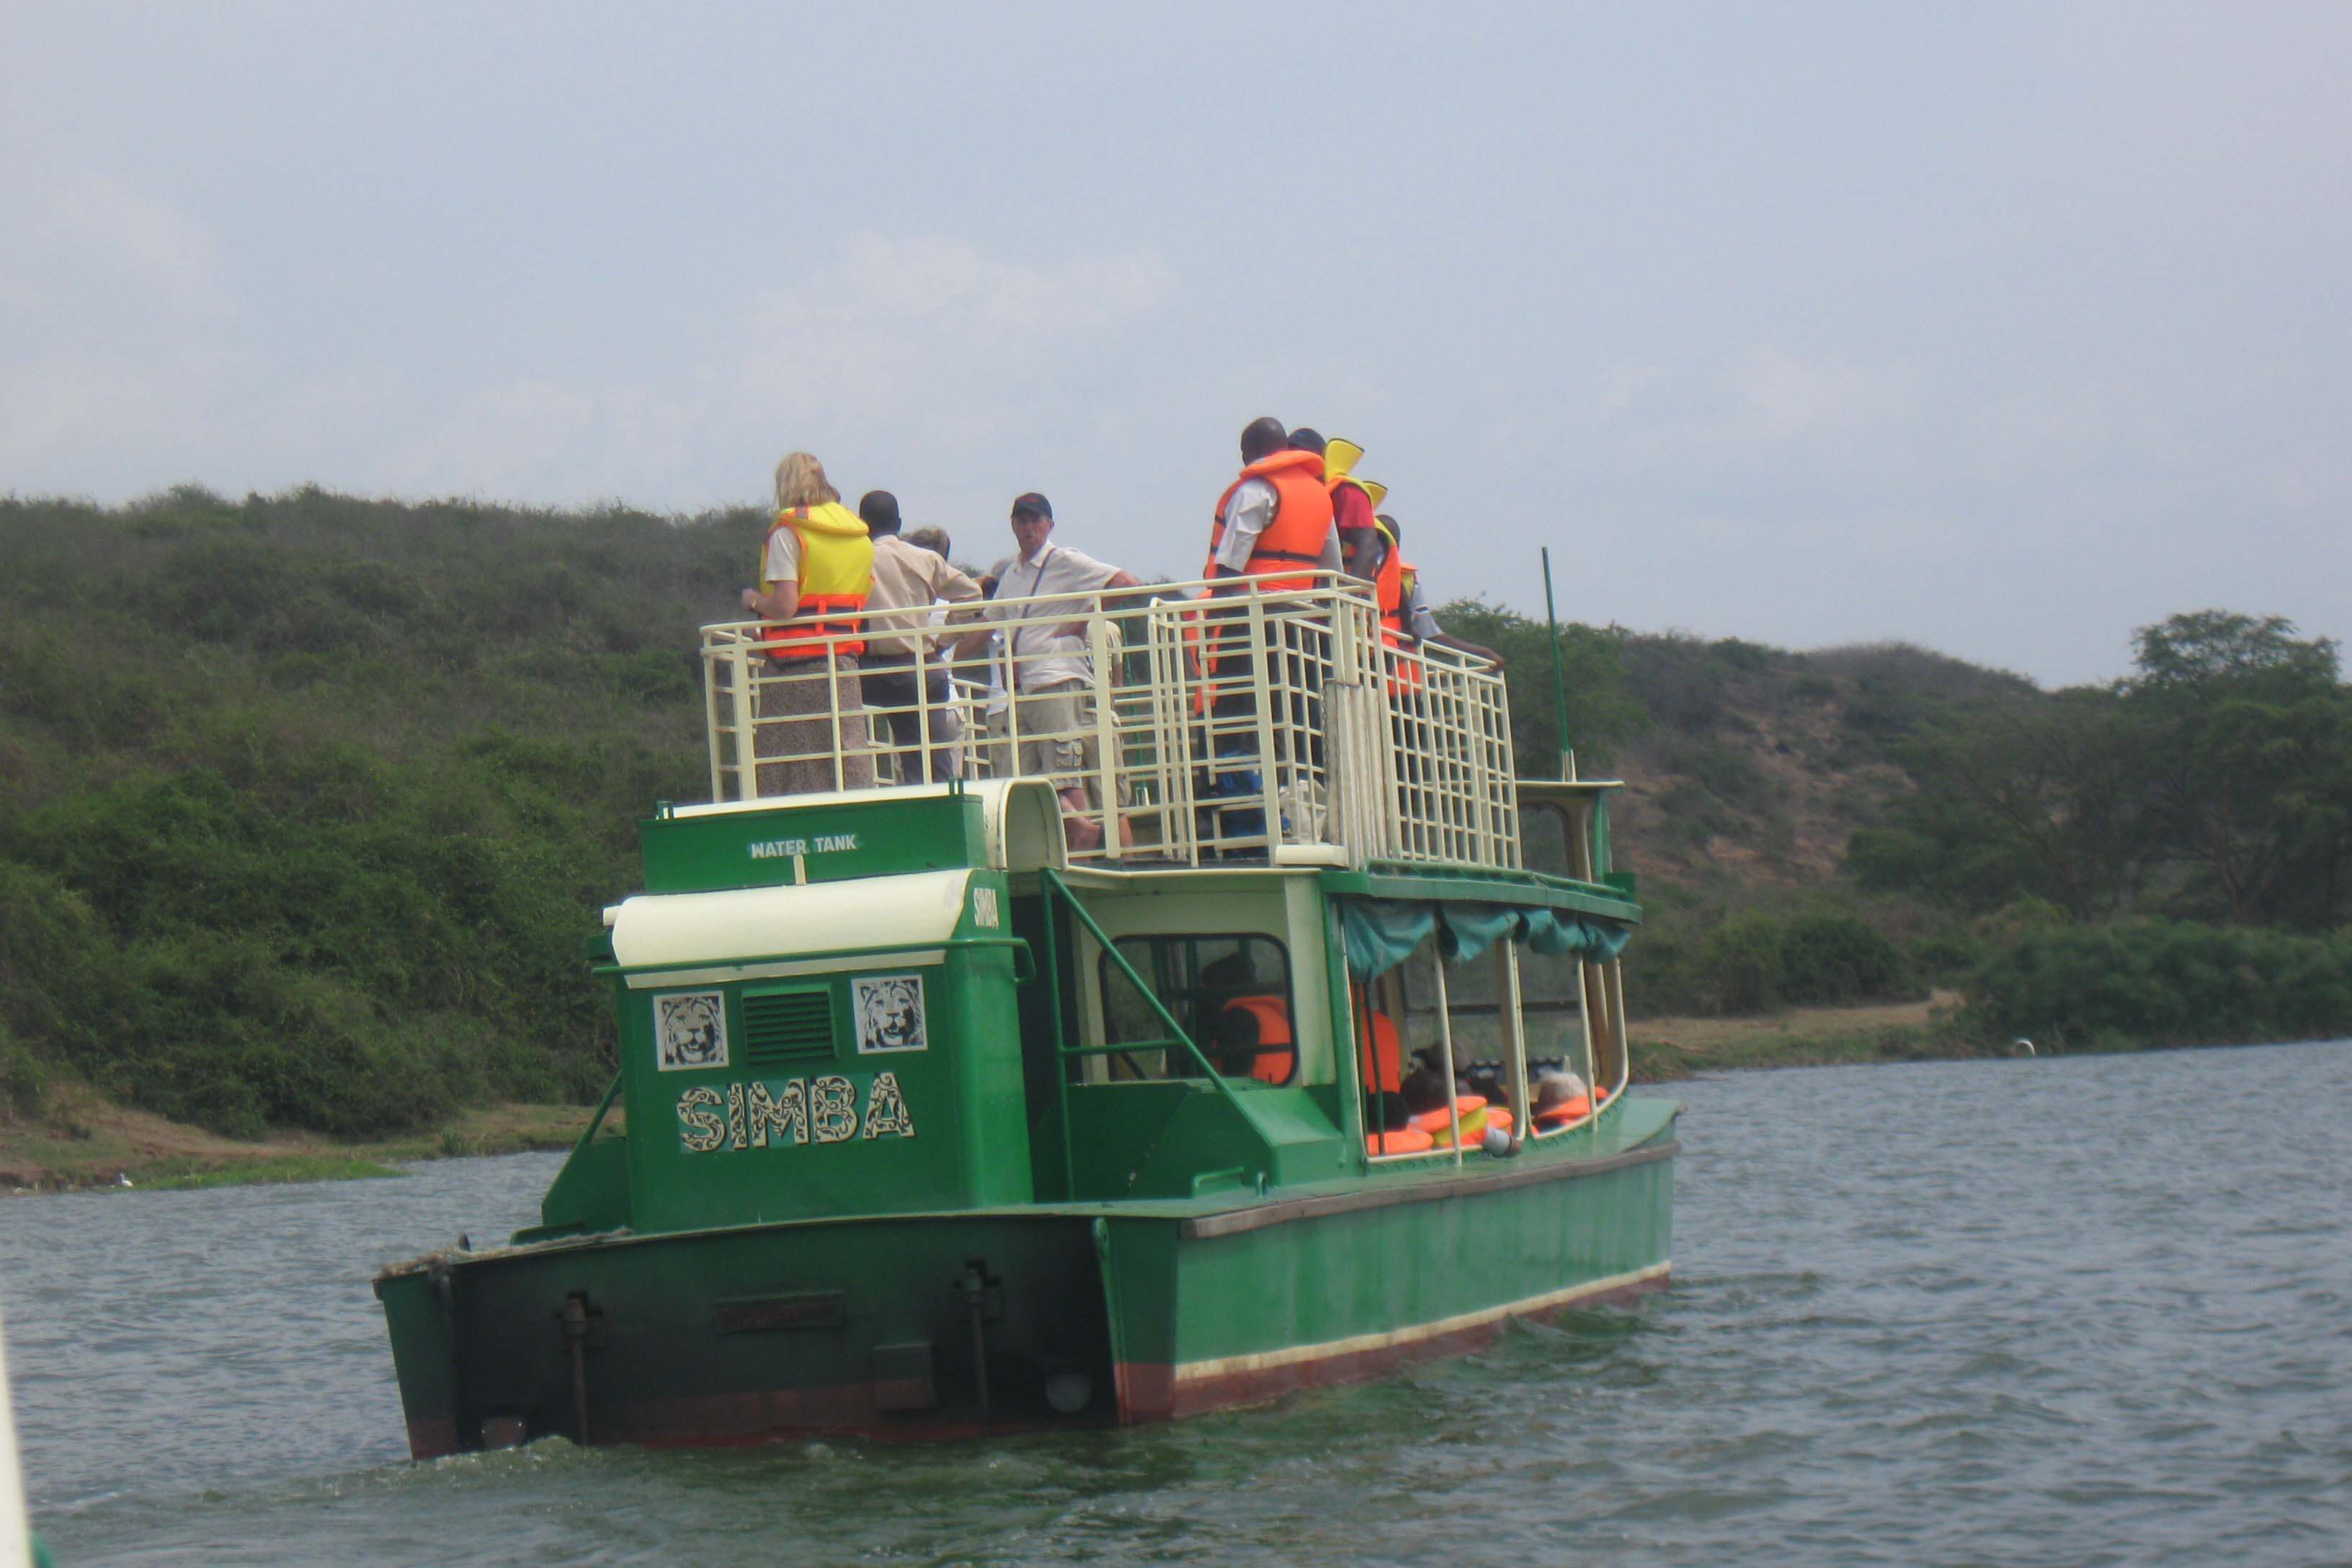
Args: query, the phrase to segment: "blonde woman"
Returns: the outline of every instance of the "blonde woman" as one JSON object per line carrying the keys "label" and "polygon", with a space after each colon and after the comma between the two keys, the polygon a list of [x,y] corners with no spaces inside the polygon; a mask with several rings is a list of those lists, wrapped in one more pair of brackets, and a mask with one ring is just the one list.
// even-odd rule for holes
{"label": "blonde woman", "polygon": [[773,476],[777,514],[762,542],[760,587],[742,590],[742,607],[773,624],[763,635],[767,666],[757,679],[756,788],[760,796],[871,787],[876,781],[858,666],[865,648],[864,612],[871,587],[873,548],[865,522],[845,507],[816,458],[803,451],[783,457]]}

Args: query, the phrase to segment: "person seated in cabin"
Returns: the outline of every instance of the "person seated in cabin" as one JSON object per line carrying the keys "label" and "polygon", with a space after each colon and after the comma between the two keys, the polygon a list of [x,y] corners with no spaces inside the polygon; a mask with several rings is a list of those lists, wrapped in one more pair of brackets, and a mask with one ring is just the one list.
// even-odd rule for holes
{"label": "person seated in cabin", "polygon": [[[1435,1062],[1436,1047],[1428,1047],[1413,1054],[1414,1071],[1404,1075],[1394,1090],[1369,1088],[1364,1096],[1364,1125],[1368,1154],[1381,1156],[1423,1152],[1434,1145],[1427,1114],[1450,1105],[1451,1075],[1441,1071]],[[1385,1014],[1374,1014],[1376,1039],[1379,1023],[1387,1021]]]}
{"label": "person seated in cabin", "polygon": [[1372,1152],[1407,1152],[1429,1146],[1426,1137],[1410,1143],[1400,1136],[1412,1130],[1415,1115],[1402,1094],[1373,1090],[1364,1096],[1364,1125],[1368,1137],[1368,1146]]}
{"label": "person seated in cabin", "polygon": [[1403,1079],[1400,1090],[1409,1110],[1416,1114],[1445,1108],[1457,1092],[1454,1074],[1436,1064],[1433,1048],[1416,1054],[1417,1068]]}
{"label": "person seated in cabin", "polygon": [[1508,1095],[1501,1063],[1477,1062],[1471,1065],[1464,1076],[1464,1092],[1480,1097],[1490,1104],[1500,1104],[1507,1102]]}
{"label": "person seated in cabin", "polygon": [[1249,952],[1243,950],[1204,964],[1200,976],[1212,1005],[1204,1007],[1211,1054],[1220,1071],[1228,1076],[1248,1076],[1274,1085],[1289,1082],[1295,1072],[1294,1037],[1287,997],[1273,993],[1257,974]]}
{"label": "person seated in cabin", "polygon": [[1531,1086],[1534,1106],[1531,1116],[1538,1122],[1572,1121],[1589,1113],[1592,1104],[1587,1087],[1580,1076],[1561,1068],[1547,1068],[1537,1075]]}
{"label": "person seated in cabin", "polygon": [[781,459],[774,473],[775,518],[762,543],[759,587],[741,590],[741,607],[773,624],[761,634],[767,666],[757,680],[754,756],[761,759],[754,773],[760,796],[871,787],[876,781],[859,671],[866,643],[863,614],[871,592],[874,547],[864,521],[845,507],[816,457],[794,451]]}

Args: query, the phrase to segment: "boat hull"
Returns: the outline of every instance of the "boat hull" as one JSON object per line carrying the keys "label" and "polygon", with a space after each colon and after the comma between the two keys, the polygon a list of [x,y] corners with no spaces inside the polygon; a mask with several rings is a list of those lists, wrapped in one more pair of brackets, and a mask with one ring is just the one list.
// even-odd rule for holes
{"label": "boat hull", "polygon": [[438,1254],[380,1277],[413,1453],[421,1458],[555,1433],[593,1443],[712,1444],[839,1431],[917,1437],[1025,1426],[1166,1419],[1384,1374],[1408,1363],[1477,1349],[1514,1317],[1538,1317],[1664,1286],[1670,1261],[1674,1107],[1633,1100],[1576,1147],[1534,1148],[1517,1159],[1392,1173],[1299,1194],[1035,1206],[578,1238],[481,1253]]}

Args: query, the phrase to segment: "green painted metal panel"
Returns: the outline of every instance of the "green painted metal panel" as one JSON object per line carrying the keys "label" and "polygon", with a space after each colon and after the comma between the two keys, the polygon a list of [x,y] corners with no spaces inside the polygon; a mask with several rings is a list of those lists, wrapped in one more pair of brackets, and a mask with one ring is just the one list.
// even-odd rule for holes
{"label": "green painted metal panel", "polygon": [[1672,1163],[1662,1160],[1576,1179],[1370,1209],[1182,1243],[1178,1259],[1174,1361],[1182,1363],[1328,1343],[1459,1318],[1651,1268],[1670,1258]]}
{"label": "green painted metal panel", "polygon": [[[992,1411],[1001,1420],[1103,1419],[1112,1412],[1109,1335],[1091,1221],[1036,1210],[1018,1215],[924,1215],[756,1227],[591,1243],[449,1259],[446,1308],[425,1272],[386,1276],[376,1286],[391,1321],[410,1424],[445,1422],[470,1447],[487,1415],[521,1415],[530,1435],[576,1434],[570,1343],[561,1329],[566,1297],[582,1297],[587,1318],[582,1364],[591,1438],[603,1442],[748,1436],[799,1426],[884,1426],[975,1419],[983,1354]],[[1068,1416],[1048,1408],[1045,1380],[1057,1369],[1082,1372],[1093,1387],[1089,1408]],[[919,1364],[929,1372],[932,1395],[892,1411],[881,1388]],[[971,1303],[956,1287],[974,1259],[993,1283],[978,1302],[984,1347],[974,1346]]]}
{"label": "green painted metal panel", "polygon": [[1227,1095],[1203,1080],[1188,1079],[1072,1085],[1069,1093],[1073,1148],[1077,1164],[1077,1196],[1105,1199],[1191,1196],[1212,1191],[1250,1190],[1328,1181],[1347,1173],[1346,1142],[1329,1115],[1328,1091],[1235,1079]]}
{"label": "green painted metal panel", "polygon": [[1270,1176],[1271,1156],[1255,1126],[1211,1084],[1195,1079],[1072,1085],[1068,1092],[1072,1147],[1076,1164],[1076,1195],[1100,1198],[1194,1195],[1204,1178],[1215,1178],[1217,1187],[1257,1189]]}
{"label": "green painted metal panel", "polygon": [[804,877],[813,882],[979,866],[986,862],[983,814],[976,797],[956,795],[894,798],[879,795],[870,801],[796,805],[785,801],[767,808],[650,819],[638,825],[648,892],[659,894],[791,884]]}
{"label": "green painted metal panel", "polygon": [[1181,1226],[1175,1218],[1122,1215],[1097,1222],[1112,1354],[1120,1364],[1172,1364],[1176,1352],[1177,1262]]}
{"label": "green painted metal panel", "polygon": [[457,1407],[456,1362],[447,1315],[434,1277],[422,1269],[404,1275],[379,1278],[373,1290],[383,1306],[398,1384],[414,1448],[428,1449],[460,1436],[454,1426],[444,1432],[435,1432],[433,1423],[450,1421]]}
{"label": "green painted metal panel", "polygon": [[[810,1217],[956,1209],[1029,1202],[1034,1195],[1016,998],[1016,951],[999,928],[973,928],[974,896],[939,963],[912,963],[908,954],[879,953],[838,973],[776,979],[705,980],[631,987],[616,975],[631,1225],[639,1231],[668,1231]],[[690,996],[717,998],[730,1049],[724,1066],[664,1067],[656,1041],[656,1009]],[[875,1015],[912,1005],[921,1034],[892,1045]],[[992,890],[1002,910],[1003,876],[982,870],[971,877],[973,889]],[[791,1003],[788,1028],[773,1008]],[[830,1015],[830,1042],[818,1021]]]}
{"label": "green painted metal panel", "polygon": [[523,1237],[608,1231],[627,1226],[631,1217],[628,1165],[625,1136],[616,1136],[586,1142],[575,1147],[541,1204],[541,1226],[518,1235]]}

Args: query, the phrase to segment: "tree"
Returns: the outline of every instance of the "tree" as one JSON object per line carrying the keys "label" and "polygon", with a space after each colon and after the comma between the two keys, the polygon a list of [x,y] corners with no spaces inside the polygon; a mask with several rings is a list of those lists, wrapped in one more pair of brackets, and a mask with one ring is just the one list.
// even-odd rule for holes
{"label": "tree", "polygon": [[1977,703],[1920,728],[1901,753],[1918,787],[1885,827],[1857,832],[1848,847],[1848,867],[1866,886],[1922,891],[1965,907],[1989,910],[2027,895],[2047,898],[2084,921],[2142,912],[2324,930],[2345,920],[2352,892],[2352,694],[2340,680],[2336,644],[2301,637],[2285,618],[2200,610],[2138,629],[2134,676],[2115,685]]}
{"label": "tree", "polygon": [[2326,928],[2342,916],[2346,858],[2352,849],[2352,696],[2340,682],[2337,644],[2327,638],[2297,639],[2291,621],[2203,610],[2177,616],[2136,634],[2137,675],[2122,684],[2121,695],[2146,773],[2160,855],[2191,868],[2197,881],[2188,890],[2233,924],[2281,923]]}
{"label": "tree", "polygon": [[1963,707],[1916,732],[1897,752],[1918,787],[1895,810],[1889,828],[1859,830],[1848,846],[1848,866],[1866,887],[1927,894],[1964,907],[1990,911],[2026,895],[2047,899],[2085,921],[2107,918],[2128,907],[2144,883],[2150,863],[2144,795],[2122,706],[2112,690],[2087,687],[2029,700],[2005,699]]}
{"label": "tree", "polygon": [[1560,736],[1559,706],[1554,700],[1552,651],[1547,626],[1507,607],[1467,598],[1450,602],[1437,609],[1438,621],[1447,631],[1489,647],[1501,656],[1507,674],[1515,758],[1520,774],[1534,777],[1554,777],[1563,745],[1575,748],[1585,762],[1605,761],[1611,743],[1640,731],[1645,713],[1626,692],[1619,632],[1570,624],[1559,627],[1559,640],[1568,726],[1566,740]]}

